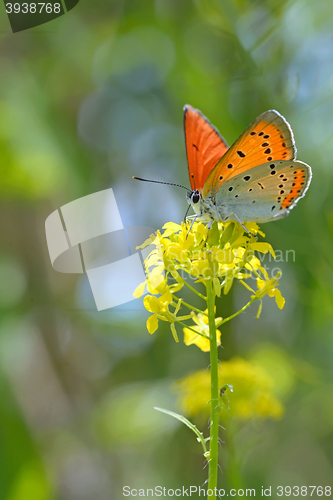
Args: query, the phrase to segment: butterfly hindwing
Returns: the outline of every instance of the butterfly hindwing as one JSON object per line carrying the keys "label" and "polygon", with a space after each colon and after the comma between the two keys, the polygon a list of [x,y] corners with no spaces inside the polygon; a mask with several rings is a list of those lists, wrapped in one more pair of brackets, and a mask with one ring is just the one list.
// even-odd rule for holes
{"label": "butterfly hindwing", "polygon": [[225,141],[218,131],[200,111],[188,105],[184,105],[184,126],[186,149],[190,181],[192,189],[202,189],[206,181],[209,174],[229,148]]}
{"label": "butterfly hindwing", "polygon": [[227,180],[221,187],[216,196],[215,200],[217,206],[222,205],[226,206],[229,212],[235,214],[239,221],[267,222],[287,215],[289,211],[305,193],[310,183],[312,174],[311,169],[307,164],[296,160],[284,161],[268,162],[250,169]]}
{"label": "butterfly hindwing", "polygon": [[230,148],[215,167],[210,173],[204,186],[203,193],[204,198],[210,195],[215,195],[220,188],[227,180],[256,166],[261,165],[267,162],[275,162],[279,160],[293,160],[296,156],[296,149],[291,128],[287,121],[276,110],[271,110],[263,113],[247,128]]}

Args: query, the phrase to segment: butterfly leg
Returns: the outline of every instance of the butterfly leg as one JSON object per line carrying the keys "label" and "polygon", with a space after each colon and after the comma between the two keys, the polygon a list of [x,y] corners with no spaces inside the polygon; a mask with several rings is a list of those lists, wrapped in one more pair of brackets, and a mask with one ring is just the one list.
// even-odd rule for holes
{"label": "butterfly leg", "polygon": [[232,212],[229,217],[232,215],[234,216],[236,220],[247,233],[251,236],[255,237],[257,240],[257,236],[250,232],[240,220],[237,215],[233,212]]}
{"label": "butterfly leg", "polygon": [[207,228],[207,234],[205,242],[205,246],[207,243],[208,239],[210,230],[214,222],[214,219],[211,218],[209,221]]}
{"label": "butterfly leg", "polygon": [[193,226],[195,221],[196,221],[197,216],[196,214],[193,218],[189,231],[187,233],[186,238],[186,240]]}
{"label": "butterfly leg", "polygon": [[186,225],[186,219],[189,211],[191,207],[191,205],[189,205],[186,211],[184,218],[184,222]]}

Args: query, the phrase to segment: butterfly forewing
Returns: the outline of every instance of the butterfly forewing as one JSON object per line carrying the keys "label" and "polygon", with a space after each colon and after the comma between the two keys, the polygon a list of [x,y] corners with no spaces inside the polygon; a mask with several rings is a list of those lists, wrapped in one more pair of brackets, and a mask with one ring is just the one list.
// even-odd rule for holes
{"label": "butterfly forewing", "polygon": [[184,127],[187,157],[190,181],[192,189],[202,189],[206,181],[209,174],[228,149],[227,145],[223,138],[218,131],[200,111],[188,105],[184,105]]}
{"label": "butterfly forewing", "polygon": [[229,179],[258,165],[279,160],[293,160],[297,154],[292,131],[287,121],[276,110],[270,110],[262,114],[248,127],[231,147],[215,167],[210,173],[204,186],[203,193],[204,198],[210,195],[214,196],[225,182]]}
{"label": "butterfly forewing", "polygon": [[303,162],[294,160],[292,161],[286,161],[268,162],[250,169],[227,180],[221,187],[216,196],[216,202],[217,206],[224,205],[228,207],[229,212],[235,214],[240,221],[266,222],[286,215],[289,211],[305,193],[311,181],[311,168]]}

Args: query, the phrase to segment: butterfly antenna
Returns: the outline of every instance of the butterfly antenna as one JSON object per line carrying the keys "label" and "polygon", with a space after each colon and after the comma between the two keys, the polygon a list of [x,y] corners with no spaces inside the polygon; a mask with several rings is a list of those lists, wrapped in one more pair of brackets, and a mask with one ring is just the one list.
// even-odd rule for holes
{"label": "butterfly antenna", "polygon": [[132,178],[136,180],[147,182],[163,184],[168,185],[179,187],[180,187],[188,191],[188,192],[192,192],[191,191],[190,189],[183,186],[179,184],[172,183],[160,181],[152,180],[145,179],[134,176]]}

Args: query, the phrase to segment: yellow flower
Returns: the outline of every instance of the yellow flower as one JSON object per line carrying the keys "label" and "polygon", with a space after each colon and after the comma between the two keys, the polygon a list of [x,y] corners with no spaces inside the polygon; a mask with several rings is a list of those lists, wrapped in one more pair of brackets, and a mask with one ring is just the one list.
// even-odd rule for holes
{"label": "yellow flower", "polygon": [[158,319],[163,319],[167,322],[170,316],[169,305],[172,301],[172,296],[169,290],[164,294],[158,298],[152,295],[146,295],[143,301],[145,308],[150,312],[155,313],[147,319],[147,329],[150,334],[154,333],[158,327]]}
{"label": "yellow flower", "polygon": [[[282,418],[284,411],[282,403],[278,400],[273,392],[274,381],[264,368],[256,363],[250,362],[240,358],[234,358],[229,361],[222,362],[219,372],[219,388],[227,384],[232,385],[234,391],[228,395],[230,407],[230,412],[226,412],[224,418],[229,417],[234,417],[243,420],[248,420],[254,418],[271,418],[278,419]],[[198,414],[208,414],[210,410],[209,402],[210,400],[210,375],[208,370],[200,370],[176,382],[175,389],[179,394],[181,406],[188,416],[192,416]]]}
{"label": "yellow flower", "polygon": [[275,258],[276,257],[274,251],[272,247],[269,243],[265,242],[255,242],[249,244],[249,248],[252,250],[256,250],[260,252],[265,254],[269,252],[270,252],[273,258]]}
{"label": "yellow flower", "polygon": [[[187,328],[183,328],[184,336],[184,343],[187,345],[196,344],[202,351],[207,352],[210,350],[209,332],[208,317],[208,311],[206,308],[205,314],[200,313],[191,315],[195,325],[191,326],[191,329]],[[216,330],[217,342],[218,347],[221,343],[221,332],[218,330]],[[222,318],[215,318],[215,324],[218,324]],[[198,332],[197,334],[194,332]]]}
{"label": "yellow flower", "polygon": [[275,297],[276,304],[281,310],[285,304],[285,300],[277,286],[279,283],[279,275],[275,278],[269,279],[268,275],[266,275],[264,280],[257,277],[257,283],[258,291],[254,294],[258,299],[262,299],[265,294],[267,294],[271,297]]}
{"label": "yellow flower", "polygon": [[[235,280],[239,280],[242,284],[252,292],[252,299],[261,300],[264,295],[274,296],[278,307],[283,308],[284,300],[280,292],[277,288],[279,277],[269,279],[267,272],[254,252],[265,253],[269,252],[275,257],[272,246],[265,242],[258,242],[253,235],[258,234],[264,235],[255,223],[247,223],[246,226],[252,235],[245,232],[243,227],[233,222],[221,223],[214,222],[211,228],[200,222],[195,222],[190,229],[189,224],[177,224],[170,222],[163,225],[163,232],[158,231],[144,242],[139,248],[144,248],[151,244],[155,247],[144,261],[146,276],[146,281],[138,286],[134,293],[134,297],[139,298],[147,291],[151,296],[163,296],[162,301],[156,297],[155,305],[159,308],[147,322],[148,331],[152,333],[157,330],[159,318],[170,323],[173,334],[177,339],[175,324],[191,316],[176,317],[182,302],[176,295],[185,285],[197,293],[193,283],[212,283],[215,295],[219,297],[222,293],[227,294],[231,288]],[[208,325],[205,315],[195,316],[192,309],[192,319],[196,318],[193,331],[188,328],[184,329],[184,339],[187,346],[194,343],[205,351],[209,350]],[[243,281],[253,276],[257,277],[258,290],[256,292]],[[184,303],[184,306],[191,310],[191,306]],[[145,307],[151,299],[145,299]],[[260,301],[258,317],[262,306]],[[167,304],[164,297],[168,297]],[[203,294],[197,294],[203,298]],[[198,332],[197,336],[194,331]]]}
{"label": "yellow flower", "polygon": [[158,321],[159,319],[170,323],[171,330],[174,337],[177,342],[179,341],[178,338],[174,323],[177,321],[181,321],[189,319],[192,316],[188,315],[183,317],[177,317],[181,305],[181,301],[179,301],[173,314],[169,309],[169,306],[173,300],[172,294],[169,289],[163,294],[159,297],[152,295],[146,295],[144,298],[143,303],[145,307],[148,311],[154,314],[148,318],[147,323],[147,329],[150,334],[154,333],[158,327]]}
{"label": "yellow flower", "polygon": [[[156,294],[162,293],[167,290],[167,281],[165,277],[164,270],[164,265],[159,265],[156,261],[156,266],[150,271],[146,267],[146,281],[140,284],[135,290],[133,294],[134,298],[140,298],[145,293],[145,289],[147,286],[148,291],[153,294],[158,295]],[[149,257],[153,257],[150,253]]]}

